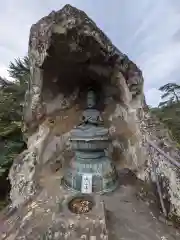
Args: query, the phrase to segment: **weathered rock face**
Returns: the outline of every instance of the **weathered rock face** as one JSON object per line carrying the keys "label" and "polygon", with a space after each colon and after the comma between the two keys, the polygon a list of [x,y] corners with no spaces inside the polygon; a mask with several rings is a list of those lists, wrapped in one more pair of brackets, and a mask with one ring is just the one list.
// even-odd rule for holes
{"label": "weathered rock face", "polygon": [[11,197],[13,205],[17,206],[23,203],[31,196],[33,196],[41,184],[41,178],[43,178],[43,170],[51,165],[59,163],[63,168],[70,159],[72,155],[68,139],[70,130],[79,123],[79,118],[85,105],[85,95],[88,86],[93,85],[97,90],[99,98],[99,109],[103,112],[103,116],[107,127],[109,127],[113,144],[109,151],[118,168],[126,167],[136,172],[142,178],[143,174],[150,168],[144,165],[152,158],[149,155],[149,148],[144,144],[146,135],[153,134],[157,134],[143,130],[149,126],[146,120],[147,116],[144,110],[146,106],[143,91],[143,79],[142,74],[138,67],[116,48],[111,42],[88,16],[83,12],[67,4],[64,8],[57,12],[53,12],[36,23],[31,29],[29,43],[29,54],[31,66],[31,78],[26,96],[24,122],[24,126],[23,130],[28,139],[27,143],[28,149],[15,161],[10,173],[10,178],[12,186]]}
{"label": "weathered rock face", "polygon": [[[144,115],[143,120],[140,125],[141,130],[142,134],[144,132],[143,138],[144,138],[143,144],[142,146],[146,154],[146,161],[142,170],[138,172],[139,178],[146,181],[150,181],[154,182],[157,181],[157,177],[158,175],[159,182],[161,189],[163,200],[165,206],[166,212],[169,218],[176,219],[179,223],[180,217],[180,170],[178,166],[180,166],[180,153],[178,148],[176,148],[176,143],[173,141],[169,132],[154,116],[151,116],[147,111]],[[173,165],[166,157],[157,150],[158,147],[161,150],[176,161]],[[156,165],[156,175],[155,173],[155,169],[153,169]],[[151,145],[150,141],[153,142],[153,146]],[[156,148],[152,147],[155,145]]]}

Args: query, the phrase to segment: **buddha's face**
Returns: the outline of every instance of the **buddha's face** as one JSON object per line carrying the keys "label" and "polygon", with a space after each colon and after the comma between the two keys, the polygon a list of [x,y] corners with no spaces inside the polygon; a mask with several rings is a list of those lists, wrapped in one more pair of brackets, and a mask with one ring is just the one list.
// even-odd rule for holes
{"label": "buddha's face", "polygon": [[94,92],[93,91],[89,91],[87,95],[87,107],[89,108],[93,108],[95,106],[96,102],[96,97]]}

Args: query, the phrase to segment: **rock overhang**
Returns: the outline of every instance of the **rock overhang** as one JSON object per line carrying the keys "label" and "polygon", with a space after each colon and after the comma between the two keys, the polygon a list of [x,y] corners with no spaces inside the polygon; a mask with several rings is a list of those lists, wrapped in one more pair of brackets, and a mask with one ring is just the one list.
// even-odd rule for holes
{"label": "rock overhang", "polygon": [[[115,77],[112,81],[112,76],[119,71],[123,76],[126,82],[127,87],[130,89],[131,93],[135,95],[142,94],[143,79],[142,74],[138,67],[116,48],[109,39],[84,12],[66,4],[61,10],[51,12],[48,16],[43,18],[31,27],[29,42],[29,49],[30,67],[31,76],[29,92],[30,97],[26,109],[26,114],[29,110],[29,116],[25,115],[25,121],[27,122],[32,121],[33,117],[30,111],[34,111],[34,115],[37,115],[37,105],[43,102],[45,103],[57,97],[59,93],[67,94],[71,95],[77,87],[84,89],[89,85],[95,84],[101,87],[105,85],[117,85],[114,81]],[[115,93],[115,94],[118,99],[119,92]],[[135,94],[133,92],[135,87]]]}

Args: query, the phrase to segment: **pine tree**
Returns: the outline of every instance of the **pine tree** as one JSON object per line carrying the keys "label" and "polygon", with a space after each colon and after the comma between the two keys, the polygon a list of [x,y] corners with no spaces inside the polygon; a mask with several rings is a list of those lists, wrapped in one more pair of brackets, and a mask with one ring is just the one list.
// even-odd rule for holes
{"label": "pine tree", "polygon": [[[0,77],[0,152],[1,150],[0,159],[0,188],[1,196],[7,194],[9,189],[8,181],[6,179],[14,158],[26,147],[26,145],[23,140],[21,129],[22,118],[24,97],[27,87],[29,79],[30,74],[29,61],[29,57],[24,57],[22,60],[18,58],[13,61],[15,62],[10,62],[9,68],[9,72],[10,76],[15,80],[11,81]],[[6,183],[8,185],[5,187]]]}
{"label": "pine tree", "polygon": [[163,99],[167,98],[167,100],[160,103],[158,107],[156,108],[151,108],[150,111],[154,114],[168,127],[172,134],[172,135],[177,142],[180,143],[180,96],[180,85],[179,85],[175,83],[168,83],[159,88],[159,90],[163,92],[163,94],[161,98]]}
{"label": "pine tree", "polygon": [[164,92],[162,96],[161,95],[161,99],[162,99],[168,98],[168,100],[164,101],[159,104],[159,106],[163,106],[178,102],[180,101],[180,85],[179,85],[175,83],[169,83],[164,85],[159,88],[160,91]]}
{"label": "pine tree", "polygon": [[23,85],[28,83],[28,80],[30,72],[30,63],[29,58],[30,57],[26,56],[22,59],[18,58],[13,61],[15,62],[10,62],[9,66],[9,70],[8,70],[10,77],[11,77],[16,80],[19,84]]}

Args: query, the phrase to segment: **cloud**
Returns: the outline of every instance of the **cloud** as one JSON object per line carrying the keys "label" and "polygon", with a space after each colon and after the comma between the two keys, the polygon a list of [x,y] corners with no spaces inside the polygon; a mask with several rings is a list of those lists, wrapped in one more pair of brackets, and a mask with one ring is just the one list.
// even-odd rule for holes
{"label": "cloud", "polygon": [[149,99],[148,104],[148,105],[153,106],[158,106],[158,105],[161,101],[160,91],[159,90],[155,88],[152,88],[146,91],[145,92],[146,98]]}
{"label": "cloud", "polygon": [[9,78],[9,75],[7,71],[7,67],[5,65],[1,65],[0,68],[0,76],[4,78]]}
{"label": "cloud", "polygon": [[121,51],[125,53],[142,69],[145,80],[145,93],[148,104],[155,106],[159,103],[160,94],[157,89],[162,85],[168,82],[173,81],[180,83],[179,74],[180,76],[180,70],[179,66],[180,60],[180,4],[179,0],[138,0],[134,1],[130,0],[118,0],[108,1],[100,0],[96,1],[92,0],[87,1],[81,0],[71,0],[67,1],[51,0],[33,0],[29,1],[19,0],[8,0],[0,2],[0,20],[1,24],[0,31],[0,75],[8,77],[7,68],[10,62],[15,58],[24,56],[27,52],[29,32],[30,26],[42,17],[48,14],[53,10],[57,10],[63,7],[67,2],[72,5],[85,11],[110,38],[112,41]]}

